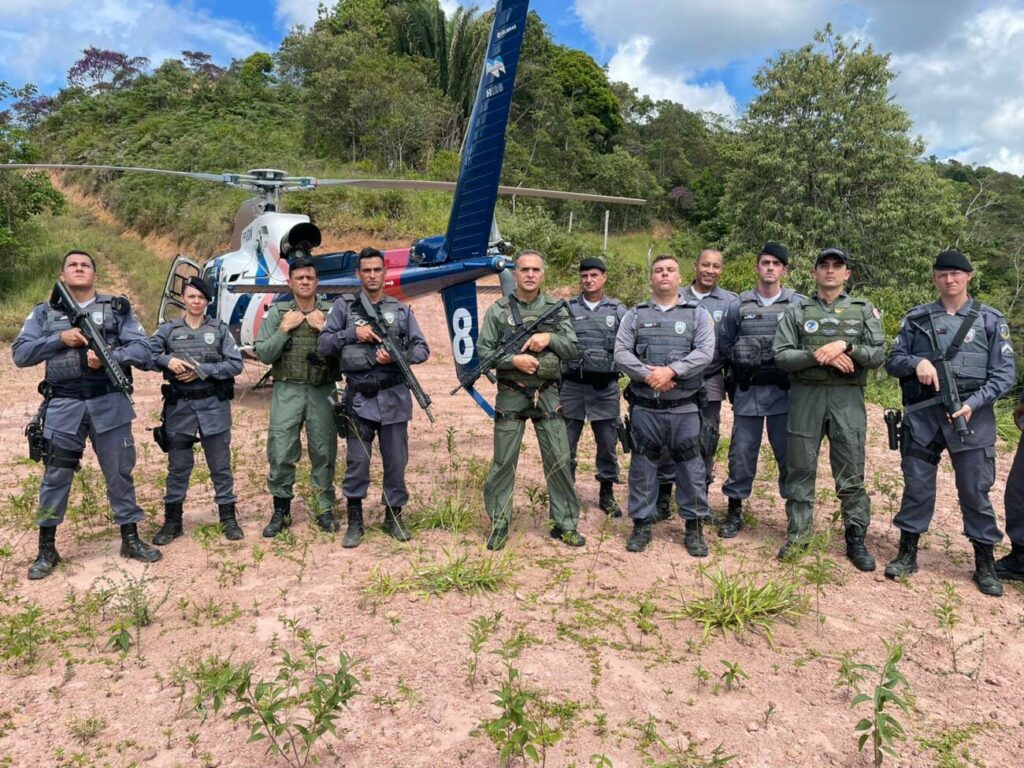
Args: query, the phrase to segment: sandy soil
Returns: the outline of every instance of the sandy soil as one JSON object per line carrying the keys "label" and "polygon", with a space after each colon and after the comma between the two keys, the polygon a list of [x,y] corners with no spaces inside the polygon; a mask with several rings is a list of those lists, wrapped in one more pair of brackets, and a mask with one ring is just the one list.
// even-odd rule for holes
{"label": "sandy soil", "polygon": [[[525,687],[546,701],[546,721],[564,736],[546,752],[548,766],[615,765],[703,765],[718,745],[736,766],[867,766],[871,753],[858,753],[854,726],[870,707],[850,708],[851,693],[836,683],[842,657],[882,667],[884,640],[901,639],[907,651],[900,668],[910,682],[910,714],[895,713],[908,732],[893,766],[1014,765],[1024,748],[1023,592],[1011,587],[1000,601],[981,596],[972,585],[969,543],[962,537],[949,464],[940,466],[939,505],[918,573],[904,585],[856,572],[843,560],[840,536],[829,547],[841,582],[816,590],[803,583],[810,610],[793,625],[775,623],[773,645],[760,632],[703,636],[693,619],[671,617],[688,601],[711,592],[710,577],[719,571],[746,573],[759,583],[797,579],[774,561],[786,524],[769,472],[759,479],[749,507],[754,523],[728,543],[710,534],[711,556],[699,564],[684,553],[680,521],[659,524],[650,550],[637,556],[623,551],[629,522],[608,520],[597,508],[590,436],[584,438],[579,485],[587,547],[575,551],[547,537],[536,439],[527,434],[521,463],[515,536],[507,551],[514,573],[496,593],[428,595],[414,588],[383,597],[384,574],[399,579],[432,564],[487,558],[478,483],[491,451],[489,421],[465,396],[447,396],[454,383],[440,302],[432,297],[414,305],[434,353],[418,374],[434,401],[436,426],[418,412],[411,425],[410,513],[445,497],[463,498],[476,510],[476,528],[459,535],[425,529],[408,545],[397,545],[375,527],[357,550],[309,527],[306,503],[296,501],[293,545],[273,547],[258,535],[271,509],[264,485],[268,390],[251,388],[262,371],[248,365],[235,407],[236,481],[245,540],[235,545],[192,535],[216,518],[211,489],[201,458],[186,509],[187,535],[164,549],[165,559],[149,568],[119,559],[117,529],[106,523],[101,477],[91,454],[72,495],[72,511],[57,540],[65,564],[45,582],[28,582],[23,575],[35,552],[34,488],[41,469],[25,460],[22,429],[39,402],[34,388],[40,371],[13,369],[8,348],[0,353],[1,551],[0,766],[239,766],[287,764],[264,754],[266,743],[247,743],[250,729],[226,716],[231,707],[201,719],[185,672],[214,653],[254,665],[256,676],[271,680],[283,653],[301,645],[285,623],[296,619],[332,660],[341,650],[362,660],[356,672],[362,692],[338,718],[338,732],[313,748],[327,766],[498,766],[496,747],[476,727],[498,715],[494,693],[506,676],[496,649],[519,632],[526,639],[514,663]],[[898,537],[889,521],[899,493],[898,462],[885,448],[880,411],[872,407],[868,482],[875,509],[868,543],[882,565],[894,555]],[[137,487],[150,537],[160,521],[165,460],[145,430],[157,420],[159,380],[154,375],[137,375]],[[153,622],[140,630],[141,644],[122,654],[108,647],[120,601],[142,580],[149,592]],[[499,612],[500,625],[482,647],[475,681],[467,675],[471,621]],[[817,525],[824,530],[836,507],[827,462],[822,462]],[[946,581],[956,593],[951,612],[959,621],[947,637],[935,616]],[[14,621],[33,605],[41,608],[30,643]],[[723,661],[736,662],[749,677],[726,690]],[[1010,455],[1001,454],[994,498],[1000,500]],[[925,741],[955,743],[958,734],[965,738],[944,757]],[[371,491],[367,517],[378,524],[382,508]],[[719,516],[726,505],[716,483],[711,504]],[[446,430],[454,447],[453,468],[447,451]]]}

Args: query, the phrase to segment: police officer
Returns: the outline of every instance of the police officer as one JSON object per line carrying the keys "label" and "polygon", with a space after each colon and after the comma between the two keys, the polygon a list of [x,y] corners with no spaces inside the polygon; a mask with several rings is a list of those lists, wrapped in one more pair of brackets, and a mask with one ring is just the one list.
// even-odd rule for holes
{"label": "police officer", "polygon": [[[1011,542],[1011,552],[995,562],[995,573],[1000,580],[1024,581],[1024,435],[1021,435],[1006,484],[1004,495],[1004,506],[1006,518],[1006,533]],[[1014,421],[1018,428],[1024,432],[1024,391],[1013,412]]]}
{"label": "police officer", "polygon": [[244,534],[236,519],[230,446],[231,410],[234,377],[243,370],[242,357],[226,324],[219,319],[206,316],[206,310],[213,297],[212,288],[199,277],[190,277],[181,293],[186,312],[183,317],[161,325],[149,340],[154,365],[163,371],[167,382],[162,388],[164,407],[161,425],[168,454],[168,468],[165,497],[165,522],[152,541],[158,545],[166,545],[183,534],[182,513],[194,461],[192,448],[198,433],[214,487],[220,522],[227,540],[241,540]]}
{"label": "police officer", "polygon": [[262,362],[270,364],[274,381],[267,444],[269,466],[268,487],[273,499],[273,514],[263,532],[263,537],[272,538],[290,525],[295,466],[301,454],[300,433],[305,425],[318,527],[327,532],[338,531],[338,526],[333,511],[335,496],[334,477],[337,449],[337,436],[331,400],[339,374],[331,362],[317,354],[317,343],[331,305],[316,298],[318,279],[315,263],[305,250],[298,248],[291,260],[288,283],[292,293],[292,300],[273,302],[260,327],[255,344],[255,354]]}
{"label": "police officer", "polygon": [[[727,308],[738,295],[720,287],[718,283],[723,270],[723,256],[717,249],[704,249],[695,262],[695,276],[690,285],[680,289],[680,296],[686,301],[697,304],[708,311],[715,324],[716,346],[712,362],[704,369],[706,402],[702,409],[701,453],[705,461],[705,486],[709,487],[714,478],[714,463],[720,436],[720,419],[722,402],[726,397],[723,373],[724,362],[717,339],[719,329]],[[659,465],[658,519],[667,519],[669,515],[674,465],[671,458],[666,455]]]}
{"label": "police officer", "polygon": [[318,344],[320,354],[338,358],[347,381],[345,399],[350,428],[347,443],[346,471],[342,489],[347,501],[347,528],[342,547],[351,548],[359,545],[364,532],[362,503],[369,487],[372,440],[377,437],[382,457],[383,473],[384,531],[399,541],[408,541],[412,535],[402,522],[402,509],[409,499],[404,474],[408,461],[408,423],[412,417],[412,398],[405,379],[386,350],[379,345],[382,340],[368,324],[371,311],[387,327],[388,332],[405,354],[409,365],[427,361],[430,349],[410,307],[385,294],[383,289],[386,270],[384,255],[375,248],[365,248],[359,253],[357,271],[362,288],[360,294],[342,297],[335,301]]}
{"label": "police officer", "polygon": [[[484,487],[485,506],[493,524],[486,548],[497,551],[505,546],[511,522],[514,482],[526,420],[533,421],[540,449],[549,498],[549,513],[553,524],[550,535],[573,547],[582,547],[586,540],[577,530],[580,508],[570,468],[568,439],[559,401],[562,362],[579,358],[579,348],[571,317],[567,312],[560,312],[537,328],[524,343],[519,352],[497,362],[496,371],[498,382],[493,442],[494,456]],[[517,286],[512,295],[499,299],[486,312],[478,339],[479,356],[483,359],[494,353],[502,338],[515,333],[517,326],[527,325],[559,301],[541,293],[545,270],[544,256],[538,251],[525,250],[517,256],[513,275]]]}
{"label": "police officer", "polygon": [[742,502],[750,496],[759,458],[764,427],[779,469],[778,485],[781,498],[786,499],[786,425],[789,406],[789,377],[775,365],[772,347],[779,319],[790,304],[804,298],[781,284],[788,271],[788,250],[777,242],[767,242],[761,250],[756,262],[757,286],[740,294],[730,305],[720,328],[720,348],[731,369],[726,386],[730,390],[734,417],[728,457],[729,474],[722,490],[728,499],[727,515],[717,528],[720,538],[733,538],[742,528]]}
{"label": "police officer", "polygon": [[811,532],[814,511],[817,459],[823,436],[829,438],[829,454],[845,529],[846,557],[861,571],[873,571],[877,565],[865,545],[865,536],[870,520],[870,501],[864,487],[866,420],[864,393],[868,369],[880,367],[886,353],[879,313],[870,302],[849,296],[843,287],[850,276],[849,256],[835,247],[819,252],[812,274],[816,285],[815,296],[791,303],[778,325],[773,347],[777,366],[791,375],[790,406],[787,422],[787,541],[778,553],[781,560],[792,550],[802,548]]}
{"label": "police officer", "polygon": [[[131,428],[135,413],[126,395],[115,390],[82,330],[72,326],[67,313],[42,302],[31,311],[12,346],[14,364],[22,368],[45,362],[45,382],[50,392],[45,409],[43,436],[48,443],[43,460],[46,466],[39,492],[39,545],[37,557],[28,570],[28,579],[42,579],[51,574],[60,560],[55,544],[56,528],[64,519],[73,476],[83,455],[86,437],[91,441],[106,482],[108,502],[121,532],[121,556],[149,563],[160,560],[161,554],[138,537],[137,525],[144,515],[137,502],[132,475],[136,454]],[[65,255],[60,276],[72,298],[102,331],[115,362],[126,368],[131,365],[144,369],[150,361],[146,335],[126,298],[96,293],[95,259],[83,250],[73,250]]]}
{"label": "police officer", "polygon": [[563,362],[561,402],[569,443],[572,473],[575,481],[577,447],[586,419],[590,420],[596,444],[596,478],[600,484],[599,508],[613,517],[621,517],[621,512],[614,495],[613,484],[619,482],[619,469],[616,451],[617,435],[616,427],[620,416],[620,392],[617,384],[619,375],[613,363],[614,343],[619,324],[627,309],[619,301],[604,294],[604,287],[607,279],[606,266],[600,258],[582,259],[579,267],[581,294],[570,300],[569,305],[581,353],[581,359]]}
{"label": "police officer", "polygon": [[625,395],[631,406],[631,428],[634,448],[629,473],[629,493],[628,510],[635,526],[625,548],[633,553],[643,551],[652,539],[651,527],[656,518],[658,463],[664,449],[669,452],[675,469],[676,501],[685,524],[685,548],[690,555],[703,558],[708,552],[701,525],[711,517],[707,501],[706,471],[700,448],[702,404],[705,386],[704,370],[713,358],[715,345],[714,323],[708,311],[679,294],[679,269],[674,257],[665,255],[656,257],[651,268],[652,298],[627,312],[620,325],[615,344],[615,363],[631,379]]}
{"label": "police officer", "polygon": [[[920,535],[927,531],[934,512],[937,468],[943,449],[947,450],[954,470],[965,535],[972,543],[976,557],[973,579],[983,594],[1000,597],[1004,591],[996,573],[992,548],[1003,538],[988,494],[995,478],[995,451],[996,427],[993,403],[1008,392],[1016,380],[1014,351],[1006,318],[1002,313],[971,298],[968,289],[974,270],[968,259],[956,250],[939,252],[933,267],[933,281],[939,293],[938,301],[913,308],[905,317],[885,366],[890,375],[900,378],[904,405],[901,465],[904,477],[904,490],[900,509],[893,522],[901,532],[898,556],[884,569],[888,578],[907,576],[918,570],[917,551]],[[937,339],[942,358],[950,364],[961,406],[950,414],[937,393],[942,389],[930,340]]]}

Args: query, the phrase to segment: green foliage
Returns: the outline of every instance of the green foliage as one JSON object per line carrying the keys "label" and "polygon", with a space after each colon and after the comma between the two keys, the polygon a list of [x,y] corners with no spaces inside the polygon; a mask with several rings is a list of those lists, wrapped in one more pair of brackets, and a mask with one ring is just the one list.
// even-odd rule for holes
{"label": "green foliage", "polygon": [[970,768],[984,764],[972,757],[969,748],[969,744],[977,734],[993,728],[995,724],[989,723],[970,723],[957,727],[953,727],[937,730],[929,737],[920,739],[921,746],[934,752],[936,768]]}
{"label": "green foliage", "polygon": [[773,644],[772,625],[779,620],[793,623],[806,611],[806,602],[796,586],[788,582],[770,579],[761,584],[756,584],[752,574],[719,572],[710,575],[711,595],[695,598],[685,604],[668,618],[690,617],[702,625],[705,640],[713,629],[720,629],[724,635],[731,632],[737,635],[748,629],[763,631],[769,642]]}
{"label": "green foliage", "polygon": [[738,661],[734,661],[720,660],[720,663],[725,667],[725,671],[720,675],[720,679],[724,682],[727,691],[731,691],[734,685],[739,687],[741,680],[749,679],[749,675],[742,669]]}
{"label": "green foliage", "polygon": [[0,659],[13,668],[27,670],[33,668],[39,659],[39,649],[51,634],[47,622],[41,620],[44,612],[38,604],[30,602],[25,604],[22,611],[0,614]]}
{"label": "green foliage", "polygon": [[909,714],[909,706],[904,697],[909,684],[897,667],[905,652],[902,643],[883,641],[886,652],[886,663],[880,674],[875,667],[868,665],[867,669],[879,678],[872,695],[861,693],[853,698],[849,707],[853,708],[865,703],[871,703],[872,709],[870,716],[861,719],[855,726],[855,732],[859,732],[858,749],[862,751],[869,740],[872,746],[873,762],[876,767],[882,765],[885,756],[898,757],[893,747],[894,741],[906,738],[902,724],[885,708],[893,706]]}
{"label": "green foliage", "polygon": [[344,652],[339,652],[336,668],[329,670],[324,652],[328,645],[314,642],[309,633],[296,626],[295,633],[302,643],[302,652],[295,654],[283,650],[274,679],[256,679],[252,662],[236,664],[229,659],[213,656],[197,664],[190,674],[196,689],[196,707],[205,716],[208,710],[216,714],[226,703],[233,708],[230,718],[248,723],[251,729],[249,742],[268,740],[267,753],[282,757],[291,767],[300,768],[319,761],[313,749],[328,734],[337,737],[337,719],[355,696],[360,695],[359,681],[352,673],[359,663]]}

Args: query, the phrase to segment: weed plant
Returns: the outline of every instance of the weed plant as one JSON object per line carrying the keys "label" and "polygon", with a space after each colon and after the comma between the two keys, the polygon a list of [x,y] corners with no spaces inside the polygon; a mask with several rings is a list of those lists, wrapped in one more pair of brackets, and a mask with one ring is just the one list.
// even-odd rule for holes
{"label": "weed plant", "polygon": [[910,685],[897,667],[903,657],[904,647],[902,643],[883,641],[886,652],[885,666],[881,672],[869,665],[866,670],[875,674],[879,680],[871,695],[865,693],[857,694],[849,706],[853,708],[868,702],[873,706],[870,715],[858,721],[854,729],[858,734],[858,749],[862,751],[869,740],[872,746],[873,764],[877,767],[882,765],[885,756],[898,757],[893,745],[895,741],[905,739],[905,729],[892,713],[890,705],[909,714],[909,706],[904,697]]}

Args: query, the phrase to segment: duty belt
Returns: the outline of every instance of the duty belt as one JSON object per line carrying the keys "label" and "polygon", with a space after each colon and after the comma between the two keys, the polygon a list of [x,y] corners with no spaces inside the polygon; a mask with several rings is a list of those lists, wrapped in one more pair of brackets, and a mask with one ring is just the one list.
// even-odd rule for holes
{"label": "duty belt", "polygon": [[531,386],[509,379],[498,379],[498,387],[518,392],[535,401],[538,396],[547,389],[552,386],[556,386],[560,384],[560,379],[555,379],[547,380],[537,386]]}
{"label": "duty belt", "polygon": [[595,373],[582,372],[575,374],[563,375],[563,380],[575,382],[588,385],[595,388],[602,388],[606,387],[611,383],[618,380],[619,374],[615,372],[605,373]]}
{"label": "duty belt", "polygon": [[113,384],[104,375],[103,379],[93,381],[86,379],[81,379],[71,382],[51,382],[53,398],[68,398],[82,400],[87,400],[99,397],[117,391]]}
{"label": "duty belt", "polygon": [[666,410],[677,407],[681,405],[694,402],[697,398],[697,393],[683,398],[668,400],[641,397],[631,393],[626,396],[627,401],[632,406],[636,406],[654,410]]}
{"label": "duty belt", "polygon": [[215,387],[206,387],[198,389],[181,389],[174,387],[174,397],[178,400],[199,400],[214,396],[218,393]]}
{"label": "duty belt", "polygon": [[404,376],[398,375],[385,380],[381,383],[371,382],[363,382],[365,383],[354,382],[350,379],[347,384],[347,388],[351,388],[355,392],[362,394],[368,397],[376,395],[379,391],[392,388],[401,384],[405,383]]}

